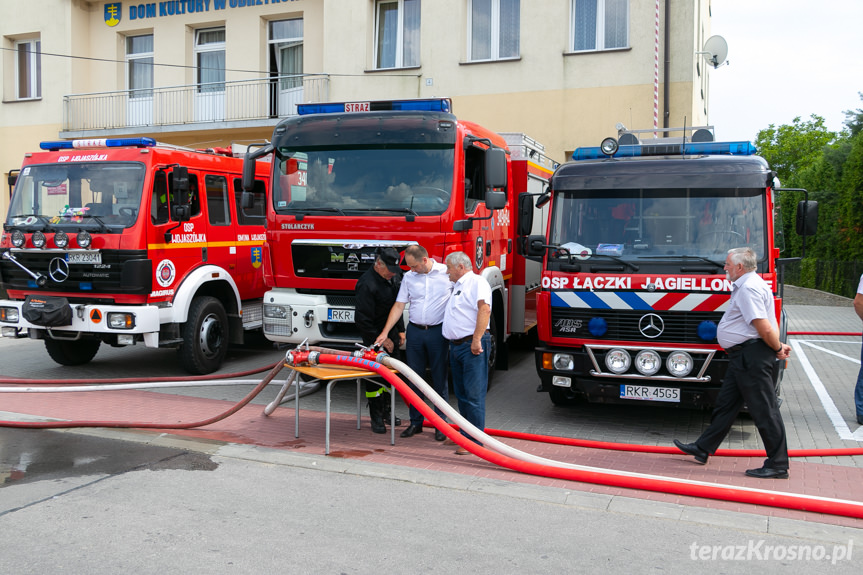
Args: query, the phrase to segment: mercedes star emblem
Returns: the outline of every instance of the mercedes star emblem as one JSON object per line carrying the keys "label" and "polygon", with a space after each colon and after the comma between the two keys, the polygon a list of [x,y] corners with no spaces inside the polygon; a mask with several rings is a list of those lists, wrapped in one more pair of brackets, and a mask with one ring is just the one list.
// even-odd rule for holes
{"label": "mercedes star emblem", "polygon": [[68,279],[69,275],[69,266],[64,258],[56,257],[50,261],[48,269],[49,275],[54,282],[61,283]]}
{"label": "mercedes star emblem", "polygon": [[640,333],[645,337],[653,339],[660,336],[664,330],[664,322],[660,316],[650,313],[652,314],[647,314],[641,317],[638,324]]}

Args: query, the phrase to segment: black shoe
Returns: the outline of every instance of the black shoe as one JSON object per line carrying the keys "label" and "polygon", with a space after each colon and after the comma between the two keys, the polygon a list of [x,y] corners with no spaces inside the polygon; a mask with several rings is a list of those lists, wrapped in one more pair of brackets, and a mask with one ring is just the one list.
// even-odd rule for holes
{"label": "black shoe", "polygon": [[440,430],[436,429],[435,432],[435,440],[441,442],[446,440],[447,438],[445,434]]}
{"label": "black shoe", "polygon": [[400,435],[401,438],[407,438],[411,437],[416,434],[422,433],[423,429],[422,424],[416,425],[411,423]]}
{"label": "black shoe", "polygon": [[387,430],[385,425],[382,419],[373,417],[371,420],[371,428],[373,433],[380,434],[384,434]]}
{"label": "black shoe", "polygon": [[689,455],[692,455],[698,463],[703,465],[707,463],[709,454],[700,448],[694,443],[684,444],[675,439],[674,442],[675,446],[681,451]]}
{"label": "black shoe", "polygon": [[768,478],[787,479],[789,476],[788,471],[783,469],[778,469],[766,467],[761,468],[745,470],[745,475],[758,478]]}

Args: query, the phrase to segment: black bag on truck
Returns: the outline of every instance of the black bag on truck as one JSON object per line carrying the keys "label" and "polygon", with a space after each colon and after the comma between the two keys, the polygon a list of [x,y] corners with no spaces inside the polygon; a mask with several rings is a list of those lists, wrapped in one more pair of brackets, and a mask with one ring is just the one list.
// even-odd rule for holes
{"label": "black bag on truck", "polygon": [[33,324],[48,327],[70,326],[72,323],[72,311],[67,299],[63,297],[28,295],[23,306],[23,315],[26,320]]}

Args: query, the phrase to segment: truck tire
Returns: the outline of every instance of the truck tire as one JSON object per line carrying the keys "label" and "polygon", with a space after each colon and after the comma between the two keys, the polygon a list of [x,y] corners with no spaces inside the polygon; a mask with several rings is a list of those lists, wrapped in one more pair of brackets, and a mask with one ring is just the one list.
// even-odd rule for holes
{"label": "truck tire", "polygon": [[202,375],[214,372],[221,366],[227,354],[228,340],[228,326],[227,315],[221,302],[214,297],[205,296],[194,298],[190,307],[187,321],[182,328],[183,342],[179,349],[180,360],[184,369],[191,374]]}
{"label": "truck tire", "polygon": [[82,365],[91,361],[96,354],[102,342],[98,339],[92,338],[83,338],[75,341],[67,340],[57,340],[46,337],[44,341],[46,349],[49,355],[56,363],[66,366],[71,366]]}

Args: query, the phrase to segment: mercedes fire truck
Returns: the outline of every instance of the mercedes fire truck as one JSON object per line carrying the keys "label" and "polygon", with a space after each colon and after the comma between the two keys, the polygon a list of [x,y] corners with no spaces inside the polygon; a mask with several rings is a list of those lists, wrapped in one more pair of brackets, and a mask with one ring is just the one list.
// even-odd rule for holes
{"label": "mercedes fire truck", "polygon": [[354,324],[354,288],[357,280],[373,263],[377,246],[393,247],[402,252],[409,244],[420,243],[438,263],[455,250],[470,254],[474,271],[487,279],[493,288],[491,362],[502,368],[506,365],[505,346],[500,345],[510,333],[526,333],[535,323],[535,300],[539,287],[539,264],[526,260],[515,248],[515,210],[519,193],[539,193],[552,174],[552,163],[544,157],[542,145],[521,134],[499,134],[453,116],[450,99],[306,104],[298,106],[298,116],[281,121],[275,129],[272,142],[247,156],[246,190],[251,180],[251,162],[260,155],[274,153],[271,197],[267,207],[267,241],[264,252],[264,274],[270,288],[264,299],[264,333],[270,340],[295,344],[324,342],[351,347],[362,339]]}
{"label": "mercedes fire truck", "polygon": [[27,153],[17,179],[0,241],[0,287],[6,294],[0,302],[0,334],[42,340],[51,358],[63,365],[78,365],[92,360],[102,343],[117,347],[142,343],[147,347],[176,347],[185,370],[199,375],[217,370],[223,362],[229,343],[242,343],[246,330],[260,330],[262,323],[264,216],[268,162],[253,167],[247,209],[240,208],[243,162],[226,149],[199,151],[160,144],[148,138],[42,142],[42,153]]}
{"label": "mercedes fire truck", "polygon": [[[727,356],[716,341],[717,326],[730,298],[731,286],[722,269],[729,248],[750,246],[758,256],[757,273],[774,289],[776,319],[785,342],[787,318],[782,305],[777,265],[782,241],[774,174],[749,142],[714,142],[711,130],[702,127],[689,136],[641,142],[635,132],[620,135],[626,146],[609,137],[597,148],[578,148],[570,161],[555,170],[549,191],[539,198],[522,199],[550,205],[547,234],[527,237],[526,252],[542,261],[542,290],[538,297],[539,343],[534,356],[543,391],[549,392],[552,403],[562,405],[585,399],[596,402],[708,407],[714,404],[727,364]],[[798,233],[813,234],[818,213],[815,201],[798,203]],[[777,361],[774,377],[777,394],[785,361]]]}

